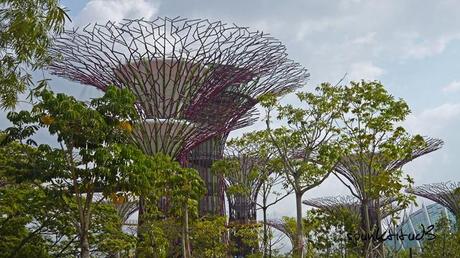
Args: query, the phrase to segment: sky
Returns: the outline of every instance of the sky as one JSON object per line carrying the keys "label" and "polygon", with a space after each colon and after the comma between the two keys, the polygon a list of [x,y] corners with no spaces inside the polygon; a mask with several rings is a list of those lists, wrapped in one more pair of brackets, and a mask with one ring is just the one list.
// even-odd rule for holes
{"label": "sky", "polygon": [[[109,20],[119,21],[125,18],[141,18],[152,19],[158,16],[197,18],[205,18],[213,21],[220,20],[268,33],[282,41],[287,46],[289,57],[309,69],[311,76],[307,84],[302,90],[310,90],[322,82],[336,83],[346,74],[346,81],[364,79],[381,81],[392,95],[406,100],[412,111],[404,125],[410,132],[445,140],[445,145],[441,150],[418,159],[404,167],[405,172],[414,177],[416,185],[444,181],[460,181],[459,165],[460,147],[460,43],[460,1],[391,0],[381,1],[339,0],[334,1],[314,0],[251,0],[213,1],[183,0],[93,0],[86,1],[66,0],[61,3],[69,9],[72,22],[67,24],[68,29],[96,22],[103,23]],[[81,98],[95,97],[99,94],[96,90],[60,79],[50,81],[56,91],[66,92]],[[305,198],[346,194],[348,190],[333,178],[329,178],[321,186],[306,193]],[[269,212],[271,217],[295,216],[294,199],[287,199]],[[237,135],[264,127],[259,121],[256,125],[231,134]],[[290,94],[281,101],[286,102],[294,101],[295,97]],[[0,119],[0,129],[8,124],[3,115]],[[43,133],[40,137],[48,139]]]}

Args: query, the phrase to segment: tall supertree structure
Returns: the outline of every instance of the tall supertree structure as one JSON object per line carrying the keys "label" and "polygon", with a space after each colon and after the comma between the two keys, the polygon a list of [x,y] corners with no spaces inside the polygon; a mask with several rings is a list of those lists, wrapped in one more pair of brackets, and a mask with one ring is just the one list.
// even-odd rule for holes
{"label": "tall supertree structure", "polygon": [[191,149],[213,136],[225,133],[243,115],[257,103],[253,101],[248,105],[236,105],[238,109],[215,108],[218,99],[226,99],[228,94],[240,95],[244,94],[253,100],[258,96],[267,92],[281,93],[302,85],[308,76],[306,70],[286,58],[285,48],[278,40],[259,32],[251,32],[246,28],[235,26],[227,26],[220,22],[210,22],[206,20],[197,20],[158,18],[154,21],[136,20],[128,20],[118,24],[110,22],[104,25],[92,25],[80,30],[66,31],[56,39],[50,51],[56,58],[49,67],[53,74],[96,87],[103,90],[110,85],[131,89],[138,99],[137,106],[142,117],[142,121],[134,132],[134,137],[141,148],[148,154],[154,154],[160,151],[184,162]]}
{"label": "tall supertree structure", "polygon": [[[443,141],[438,139],[426,138],[423,146],[416,148],[408,155],[400,159],[389,159],[377,153],[373,155],[369,154],[355,155],[350,155],[342,158],[336,165],[334,169],[335,174],[340,181],[349,188],[353,196],[357,198],[360,204],[360,210],[361,228],[367,228],[366,232],[371,231],[381,232],[382,228],[381,222],[382,220],[382,200],[378,198],[374,198],[369,196],[368,192],[372,186],[372,177],[376,178],[381,173],[390,173],[399,169],[409,162],[421,156],[440,149],[443,145]],[[375,171],[374,167],[369,165],[370,160],[379,169]],[[382,243],[375,243],[376,246]]]}
{"label": "tall supertree structure", "polygon": [[224,175],[226,193],[227,197],[229,213],[229,221],[234,222],[245,224],[256,221],[256,211],[257,207],[256,205],[257,197],[261,184],[261,178],[254,173],[257,166],[257,161],[249,157],[239,156],[237,157],[225,157],[228,158],[238,160],[240,172],[229,175]]}
{"label": "tall supertree structure", "polygon": [[303,204],[319,209],[329,214],[336,214],[342,210],[347,210],[351,212],[349,213],[355,214],[359,214],[359,203],[358,199],[352,196],[332,196],[330,197],[323,197],[308,199],[303,201]]}
{"label": "tall supertree structure", "polygon": [[264,175],[259,172],[259,160],[255,153],[244,146],[228,142],[225,146],[223,159],[213,166],[215,173],[219,174],[223,179],[224,187],[228,205],[229,217],[229,224],[232,228],[230,236],[230,240],[238,247],[232,255],[238,257],[245,257],[255,252],[257,247],[246,245],[238,234],[239,230],[255,225],[257,222],[256,212],[257,208],[257,197],[262,184]]}
{"label": "tall supertree structure", "polygon": [[457,227],[460,226],[460,182],[444,182],[438,183],[427,184],[408,189],[406,191],[415,195],[426,198],[440,204],[445,207],[454,214],[457,222]]}
{"label": "tall supertree structure", "polygon": [[[206,185],[206,192],[204,197],[200,200],[199,207],[199,212],[201,216],[210,216],[219,215],[223,216],[225,214],[224,195],[225,187],[223,177],[211,172],[211,167],[214,161],[222,159],[223,155],[223,150],[228,133],[223,133],[225,134],[215,136],[211,138],[192,149],[188,158],[189,166],[199,171],[200,175],[203,179]],[[232,92],[226,92],[225,97],[217,99],[213,105],[209,105],[209,108],[221,108],[225,110],[238,110],[237,104],[241,105],[242,104],[252,106],[255,101],[253,98]],[[253,124],[256,120],[258,113],[256,109],[251,109],[236,121],[227,125],[228,131],[238,129]]]}
{"label": "tall supertree structure", "polygon": [[[286,49],[279,41],[266,34],[243,27],[205,20],[192,20],[181,18],[158,18],[151,21],[141,20],[126,20],[120,23],[95,24],[81,29],[66,31],[56,38],[50,51],[54,58],[49,67],[50,73],[104,90],[110,85],[130,89],[137,98],[137,106],[140,116],[140,121],[136,122],[133,137],[134,142],[147,154],[153,155],[160,152],[175,158],[185,166],[191,150],[207,140],[224,135],[237,126],[257,102],[257,97],[266,93],[282,94],[303,85],[309,75],[307,71],[299,65],[287,59]],[[142,196],[140,200],[139,217],[144,211]],[[221,102],[232,103],[224,106]]]}

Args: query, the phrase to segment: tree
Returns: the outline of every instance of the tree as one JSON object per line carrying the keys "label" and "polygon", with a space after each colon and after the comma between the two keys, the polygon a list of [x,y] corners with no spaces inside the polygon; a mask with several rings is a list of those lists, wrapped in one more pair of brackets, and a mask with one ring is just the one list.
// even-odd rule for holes
{"label": "tree", "polygon": [[[26,139],[26,143],[35,143],[30,137],[40,128],[47,128],[51,135],[56,135],[60,148],[54,148],[45,144],[40,145],[29,159],[34,161],[34,168],[23,172],[16,175],[17,180],[27,182],[39,181],[41,186],[59,196],[63,205],[60,210],[76,213],[75,227],[79,242],[80,257],[90,257],[92,232],[97,231],[96,235],[100,235],[102,231],[93,226],[101,225],[95,221],[108,219],[97,215],[104,214],[111,214],[104,211],[108,206],[100,203],[104,198],[95,194],[99,191],[104,197],[121,189],[137,192],[148,184],[147,180],[139,182],[139,177],[146,177],[151,160],[135,147],[128,142],[132,128],[129,121],[133,120],[137,115],[134,105],[135,97],[127,90],[118,90],[111,86],[104,96],[93,100],[88,104],[76,100],[72,97],[61,94],[56,94],[46,89],[36,93],[40,101],[30,111],[10,112],[8,117],[14,126],[6,129],[9,141]],[[111,207],[111,211],[116,215],[115,207]],[[118,230],[122,227],[117,226]]]}
{"label": "tree", "polygon": [[193,254],[194,257],[226,257],[228,253],[229,249],[229,245],[224,240],[224,236],[228,234],[228,230],[226,226],[226,217],[216,217],[214,218],[208,218],[200,219],[194,222],[191,227],[191,242]]}
{"label": "tree", "polygon": [[[295,194],[296,204],[296,216],[297,226],[294,253],[295,257],[304,257],[304,236],[302,224],[302,197],[306,192],[322,183],[329,175],[340,156],[340,150],[337,136],[339,132],[335,122],[340,116],[342,111],[341,88],[333,86],[327,83],[323,83],[316,88],[314,93],[297,93],[297,97],[303,106],[298,108],[288,105],[284,106],[277,104],[274,96],[265,95],[260,101],[267,111],[266,122],[269,139],[277,151],[283,168],[283,174],[287,184]],[[287,120],[288,125],[273,129],[272,111],[276,109],[278,113],[277,120]]]}
{"label": "tree", "polygon": [[[39,178],[28,178],[38,167],[38,148],[13,142],[0,147],[0,177],[4,178],[6,183],[0,190],[0,208],[2,216],[0,220],[0,232],[2,243],[2,254],[6,257],[42,257],[57,256],[62,257],[75,256],[78,252],[78,244],[76,244],[78,233],[75,226],[78,222],[78,214],[74,199],[53,188],[45,186]],[[133,246],[135,239],[121,232],[121,222],[112,206],[104,203],[95,203],[93,207],[92,225],[89,234],[93,244],[93,250],[99,253],[113,253]]]}
{"label": "tree", "polygon": [[[419,135],[411,136],[402,126],[398,126],[407,116],[410,112],[408,105],[404,100],[395,98],[388,93],[379,81],[351,82],[349,86],[344,88],[343,99],[346,105],[345,112],[341,113],[340,124],[341,122],[340,135],[342,140],[343,156],[335,167],[338,177],[361,202],[361,228],[365,236],[381,233],[382,208],[384,198],[396,200],[398,207],[404,208],[414,200],[413,196],[403,194],[401,190],[412,184],[413,180],[408,176],[404,178],[401,166],[422,155],[438,149],[442,145],[442,141],[427,141]],[[371,240],[369,236],[364,244],[363,256],[370,257],[383,252],[383,243]],[[351,184],[346,183],[340,176],[344,176]]]}
{"label": "tree", "polygon": [[442,216],[438,221],[435,226],[435,233],[434,239],[424,241],[421,257],[433,258],[436,257],[457,257],[460,251],[460,231],[454,232],[451,229],[452,222],[445,216]]}
{"label": "tree", "polygon": [[[138,174],[142,177],[148,176],[148,178],[135,178],[133,183],[138,182],[148,182],[148,185],[141,185],[136,192],[138,196],[143,196],[143,200],[147,202],[144,219],[143,223],[138,223],[138,236],[139,240],[136,253],[140,257],[168,257],[175,253],[176,246],[168,245],[178,240],[177,237],[181,235],[182,248],[181,253],[183,257],[191,257],[190,230],[190,213],[196,218],[198,201],[204,193],[204,183],[196,170],[189,168],[184,168],[170,157],[160,153],[152,156],[145,155],[150,161],[145,168],[150,172],[143,174]],[[163,210],[158,209],[158,204],[165,201],[168,205],[161,205]]]}
{"label": "tree", "polygon": [[50,60],[47,52],[52,40],[52,33],[59,33],[63,31],[66,18],[70,20],[66,13],[66,10],[59,5],[59,0],[0,0],[0,108],[11,108],[15,106],[18,97],[18,93],[22,93],[29,87],[33,85],[31,75],[27,72],[30,68],[34,70],[40,68]]}

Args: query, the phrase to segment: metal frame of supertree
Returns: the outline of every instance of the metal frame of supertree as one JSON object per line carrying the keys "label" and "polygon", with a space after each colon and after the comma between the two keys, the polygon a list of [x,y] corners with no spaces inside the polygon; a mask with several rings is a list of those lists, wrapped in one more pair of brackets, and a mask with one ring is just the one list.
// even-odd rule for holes
{"label": "metal frame of supertree", "polygon": [[[360,213],[360,204],[359,200],[355,197],[350,195],[344,196],[337,196],[323,197],[308,199],[303,201],[303,204],[319,209],[331,215],[338,214],[344,209],[350,211],[351,214],[356,214],[359,219]],[[383,198],[381,202],[383,209],[382,219],[393,214],[399,211],[403,208],[395,204],[396,200],[393,198]]]}
{"label": "metal frame of supertree", "polygon": [[[236,170],[223,175],[224,190],[228,205],[229,217],[229,226],[233,228],[237,231],[241,228],[257,224],[257,201],[258,193],[262,184],[262,179],[260,174],[254,174],[259,162],[258,157],[252,152],[244,146],[238,146],[226,144],[224,150],[223,160],[235,161],[237,165]],[[241,237],[236,234],[230,233],[230,240],[239,247],[231,254],[237,257],[245,257],[255,251],[254,247],[248,246],[242,241]],[[242,187],[239,189],[244,189],[244,193],[236,192],[230,192],[231,188],[235,186]]]}
{"label": "metal frame of supertree", "polygon": [[445,207],[455,215],[458,225],[460,225],[460,182],[446,182],[427,184],[422,185],[407,189],[406,188],[406,192],[428,199],[437,203]]}
{"label": "metal frame of supertree", "polygon": [[281,232],[286,236],[287,236],[292,246],[295,246],[296,232],[291,229],[294,229],[288,226],[283,220],[279,219],[272,219],[267,221],[267,225]]}
{"label": "metal frame of supertree", "polygon": [[[199,214],[202,216],[213,216],[217,215],[221,216],[225,215],[225,185],[224,178],[221,176],[211,172],[212,163],[223,158],[223,152],[228,133],[225,134],[213,137],[202,143],[193,149],[192,150],[188,159],[190,167],[196,169],[200,174],[206,185],[206,193],[199,203]],[[232,129],[233,130],[248,126],[254,123],[258,114],[256,110],[251,110],[236,123]]]}
{"label": "metal frame of supertree", "polygon": [[[361,199],[365,190],[365,186],[362,185],[362,181],[363,176],[372,176],[375,172],[364,164],[360,164],[360,158],[352,155],[341,159],[334,168],[337,177],[344,185],[348,187],[351,192],[356,198]],[[400,159],[390,160],[385,160],[379,157],[378,154],[374,156],[375,162],[379,163],[379,164],[383,171],[393,171],[399,169],[409,162],[419,157],[437,150],[441,148],[443,144],[443,141],[439,139],[425,138],[426,144],[422,147],[413,150],[413,152],[408,157]],[[346,183],[340,176],[343,176],[352,186]],[[353,188],[357,191],[356,192],[352,190]],[[359,168],[365,168],[362,170]]]}

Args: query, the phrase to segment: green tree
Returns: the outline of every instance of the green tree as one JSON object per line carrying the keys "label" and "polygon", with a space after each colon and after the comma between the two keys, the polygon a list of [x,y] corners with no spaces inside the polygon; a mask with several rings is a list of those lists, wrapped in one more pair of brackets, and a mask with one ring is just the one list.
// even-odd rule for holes
{"label": "green tree", "polygon": [[[137,178],[134,181],[149,182],[150,185],[144,185],[138,189],[138,196],[143,196],[148,203],[143,222],[138,224],[138,231],[139,241],[136,253],[140,257],[168,257],[178,255],[185,257],[191,257],[190,231],[190,217],[196,218],[198,201],[204,193],[204,183],[196,170],[188,168],[184,168],[177,162],[172,160],[171,157],[162,154],[158,154],[150,158],[151,162],[146,167],[149,171],[149,179]],[[176,252],[177,247],[169,244],[178,241],[177,236],[181,236],[182,248],[181,252]],[[158,204],[160,199],[167,202],[164,210],[158,210]]]}
{"label": "green tree", "polygon": [[63,32],[65,19],[69,19],[64,8],[60,7],[59,0],[0,0],[0,108],[11,108],[15,106],[18,98],[18,93],[24,92],[27,88],[33,85],[31,75],[27,72],[31,69],[34,70],[42,67],[49,61],[48,48],[52,41],[52,34]]}
{"label": "green tree", "polygon": [[[276,149],[282,165],[282,170],[287,185],[294,192],[296,201],[296,222],[297,220],[294,254],[295,257],[304,257],[304,231],[302,225],[302,197],[306,192],[322,183],[329,175],[340,156],[340,150],[337,136],[339,132],[335,122],[341,116],[343,103],[341,87],[332,86],[325,82],[316,88],[314,93],[297,93],[297,97],[301,104],[301,108],[290,105],[278,105],[274,96],[264,96],[261,100],[262,105],[267,109],[266,123],[270,141]],[[272,129],[272,114],[274,110],[278,111],[277,120],[287,120],[287,126]]]}
{"label": "green tree", "polygon": [[229,245],[224,240],[224,236],[228,234],[228,230],[226,226],[226,217],[216,217],[214,218],[205,218],[197,220],[192,224],[191,229],[191,239],[192,251],[193,257],[214,258],[222,257],[226,257],[229,251]]}
{"label": "green tree", "polygon": [[423,243],[423,247],[421,257],[433,258],[436,257],[457,257],[460,252],[460,231],[453,231],[452,228],[453,223],[444,215],[441,219],[439,219],[435,226],[435,235],[434,239],[426,239]]}
{"label": "green tree", "polygon": [[[56,135],[60,148],[54,148],[45,144],[38,146],[36,153],[31,158],[34,162],[34,168],[17,174],[16,179],[28,182],[39,181],[41,186],[46,185],[47,190],[52,191],[62,199],[62,210],[76,213],[75,230],[78,237],[78,245],[81,257],[89,257],[93,238],[101,235],[104,230],[96,228],[98,219],[107,221],[109,212],[103,212],[110,207],[112,212],[116,214],[115,208],[101,203],[101,197],[95,196],[95,192],[101,192],[105,197],[120,189],[137,190],[132,186],[140,176],[144,176],[148,167],[144,164],[148,158],[144,156],[140,150],[127,143],[131,129],[129,122],[135,118],[137,113],[134,107],[135,97],[127,90],[118,90],[111,86],[103,97],[92,100],[90,105],[63,94],[57,94],[45,89],[37,93],[39,101],[30,111],[10,112],[8,117],[14,126],[7,129],[8,140],[25,140],[29,143],[35,142],[29,138],[40,128],[47,128],[51,135]],[[119,231],[122,226],[118,225],[109,229]],[[119,239],[130,240],[121,236]],[[135,186],[143,186],[138,182]],[[95,235],[90,234],[95,231]]]}
{"label": "green tree", "polygon": [[[410,112],[408,105],[404,100],[395,98],[387,92],[382,84],[376,81],[369,82],[363,81],[359,82],[351,82],[349,86],[344,89],[343,99],[346,106],[346,112],[341,113],[341,122],[340,134],[344,156],[336,167],[338,172],[343,167],[352,172],[346,174],[347,179],[351,181],[351,185],[344,183],[361,202],[361,230],[364,235],[371,235],[377,232],[381,232],[382,208],[384,199],[393,198],[399,207],[403,208],[413,201],[415,197],[401,193],[403,189],[411,185],[413,181],[410,177],[404,177],[400,164],[412,160],[414,151],[425,146],[425,141],[421,136],[408,134],[404,128],[397,125],[405,119]],[[369,239],[364,245],[363,256],[372,257],[377,252],[383,252],[383,244]]]}

